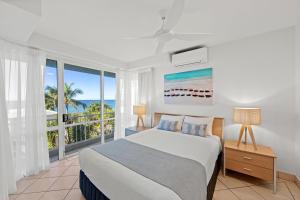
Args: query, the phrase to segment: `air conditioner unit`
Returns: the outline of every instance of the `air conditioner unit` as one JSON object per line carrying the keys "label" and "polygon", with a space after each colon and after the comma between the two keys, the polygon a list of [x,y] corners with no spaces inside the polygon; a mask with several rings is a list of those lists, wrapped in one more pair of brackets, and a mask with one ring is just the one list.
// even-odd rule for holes
{"label": "air conditioner unit", "polygon": [[191,50],[175,53],[171,55],[171,61],[172,65],[177,66],[181,66],[189,64],[197,63],[204,64],[208,62],[208,56],[207,51],[208,51],[207,47],[201,47],[203,48],[199,48]]}

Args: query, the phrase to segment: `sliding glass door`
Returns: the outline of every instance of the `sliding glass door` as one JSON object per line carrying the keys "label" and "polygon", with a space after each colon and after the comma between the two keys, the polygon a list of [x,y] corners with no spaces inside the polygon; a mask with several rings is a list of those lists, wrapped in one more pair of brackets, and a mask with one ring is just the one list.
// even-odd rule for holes
{"label": "sliding glass door", "polygon": [[58,61],[54,60],[47,59],[46,63],[45,74],[45,101],[47,120],[47,128],[48,146],[50,159],[55,160],[57,160],[59,156],[59,139],[58,118],[58,67],[57,62]]}
{"label": "sliding glass door", "polygon": [[100,112],[101,102],[101,71],[73,65],[64,63],[64,105],[65,111],[64,115],[65,129],[64,137],[65,141],[65,152],[67,153],[78,150],[78,149],[88,145],[96,143],[101,142],[101,116]]}
{"label": "sliding glass door", "polygon": [[113,140],[115,128],[115,106],[116,98],[115,100],[116,88],[116,77],[115,73],[107,72],[105,71],[103,74],[103,93],[104,91],[103,97],[104,95],[103,101],[104,99],[103,106],[103,124],[105,140],[108,141]]}
{"label": "sliding glass door", "polygon": [[[46,109],[49,114],[48,120],[48,124],[53,123],[52,127],[48,126],[48,140],[50,156],[62,158],[66,154],[78,151],[78,149],[97,143],[102,143],[113,139],[115,127],[115,94],[116,92],[115,73],[93,69],[83,66],[79,66],[63,62],[58,63],[53,60],[47,60],[47,70],[45,84]],[[46,104],[49,100],[50,91],[52,91],[55,101],[53,99],[51,106]],[[50,110],[53,115],[50,117]],[[55,68],[53,63],[56,63]],[[56,70],[54,74],[54,69]]]}

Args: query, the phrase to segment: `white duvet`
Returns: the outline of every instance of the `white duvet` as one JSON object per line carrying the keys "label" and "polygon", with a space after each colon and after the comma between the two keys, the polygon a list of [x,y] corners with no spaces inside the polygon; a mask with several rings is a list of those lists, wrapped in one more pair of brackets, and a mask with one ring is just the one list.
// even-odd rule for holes
{"label": "white duvet", "polygon": [[[109,198],[113,200],[122,200],[126,199],[131,200],[180,200],[180,197],[174,192],[168,188],[157,183],[131,170],[116,162],[105,157],[91,149],[88,148],[81,151],[79,156],[81,169],[94,185]],[[201,163],[205,167],[207,178],[206,183],[208,184],[213,172],[216,161],[221,150],[221,144],[220,140],[217,136],[201,137],[160,130],[154,128],[130,136],[124,139],[162,151],[179,156],[195,160]]]}

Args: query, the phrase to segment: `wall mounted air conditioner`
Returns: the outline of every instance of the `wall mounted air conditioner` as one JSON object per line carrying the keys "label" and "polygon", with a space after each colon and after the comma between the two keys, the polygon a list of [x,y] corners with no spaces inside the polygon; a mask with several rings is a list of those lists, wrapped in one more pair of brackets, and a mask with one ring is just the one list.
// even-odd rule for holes
{"label": "wall mounted air conditioner", "polygon": [[204,64],[208,62],[208,55],[207,51],[208,51],[207,47],[203,47],[199,48],[185,51],[176,52],[172,54],[171,55],[171,61],[172,65],[177,66],[181,66],[196,63]]}

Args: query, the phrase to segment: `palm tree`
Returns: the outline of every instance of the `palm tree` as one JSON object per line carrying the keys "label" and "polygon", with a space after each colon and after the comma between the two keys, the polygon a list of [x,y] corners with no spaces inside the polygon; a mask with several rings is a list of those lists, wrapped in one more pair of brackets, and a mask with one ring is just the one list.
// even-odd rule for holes
{"label": "palm tree", "polygon": [[65,83],[64,88],[64,101],[67,113],[68,113],[69,109],[69,106],[73,106],[75,108],[79,107],[77,106],[82,106],[84,110],[86,108],[86,104],[79,101],[75,99],[77,95],[83,94],[83,91],[81,89],[75,88],[77,89],[72,89],[72,87],[74,84],[75,83],[71,83],[69,86],[67,83]]}
{"label": "palm tree", "polygon": [[[73,89],[72,86],[73,88],[74,83],[69,84],[65,83],[64,86],[64,102],[66,109],[66,113],[69,113],[69,107],[72,106],[75,108],[78,108],[78,106],[82,106],[84,110],[86,108],[86,104],[79,101],[75,99],[77,96],[83,94],[82,90],[78,88]],[[45,89],[45,99],[46,109],[53,110],[58,107],[58,92],[57,87],[53,86],[47,86]],[[68,129],[65,136],[68,144],[69,142],[70,144],[72,136],[71,132],[68,127]],[[48,141],[52,141],[52,143],[47,145],[50,147],[54,145],[51,145],[55,144],[51,134],[48,134]]]}
{"label": "palm tree", "polygon": [[[75,99],[77,96],[78,95],[83,94],[83,92],[82,90],[78,88],[74,89],[71,87],[75,84],[73,83],[69,84],[65,83],[64,88],[64,101],[67,114],[69,111],[69,107],[72,106],[75,108],[78,108],[78,106],[82,106],[84,110],[86,108],[86,104],[79,101]],[[53,86],[47,86],[45,89],[45,97],[46,109],[53,110],[55,109],[53,108],[57,108],[58,96],[58,92],[57,87]]]}
{"label": "palm tree", "polygon": [[57,104],[58,97],[57,88],[55,86],[51,87],[52,86],[46,86],[45,91],[45,99],[46,109],[51,110],[55,110],[55,107],[56,109],[58,105]]}

